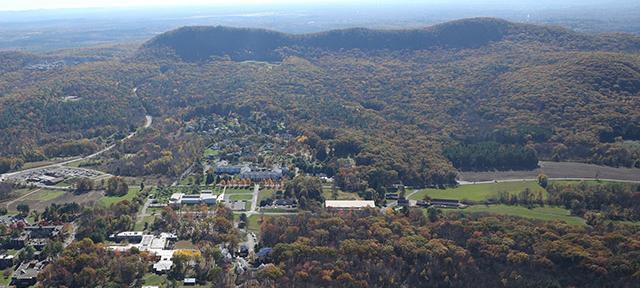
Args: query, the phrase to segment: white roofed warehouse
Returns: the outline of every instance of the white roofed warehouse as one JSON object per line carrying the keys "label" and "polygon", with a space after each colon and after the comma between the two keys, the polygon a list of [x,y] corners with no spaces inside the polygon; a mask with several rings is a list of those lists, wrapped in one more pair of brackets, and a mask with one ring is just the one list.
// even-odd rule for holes
{"label": "white roofed warehouse", "polygon": [[325,200],[325,208],[329,210],[359,210],[367,208],[374,208],[376,203],[372,200]]}

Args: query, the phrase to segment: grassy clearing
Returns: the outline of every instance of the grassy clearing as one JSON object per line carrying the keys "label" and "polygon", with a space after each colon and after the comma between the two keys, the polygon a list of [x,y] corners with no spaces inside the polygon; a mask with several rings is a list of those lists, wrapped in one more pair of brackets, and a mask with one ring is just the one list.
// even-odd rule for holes
{"label": "grassy clearing", "polygon": [[249,194],[243,194],[241,195],[230,195],[229,198],[232,201],[243,201],[241,200],[247,201],[251,201],[251,200],[253,196]]}
{"label": "grassy clearing", "polygon": [[50,165],[56,163],[56,160],[43,160],[45,161],[28,162],[24,163],[21,169],[28,169],[40,167]]}
{"label": "grassy clearing", "polygon": [[204,150],[203,155],[204,158],[212,157],[217,156],[220,152],[220,151],[210,148],[208,148]]}
{"label": "grassy clearing", "polygon": [[[0,285],[2,285],[4,287],[9,287],[10,281],[11,283],[11,278],[13,270],[13,266],[12,266],[1,270],[0,271]],[[7,277],[3,276],[5,275],[9,275]]]}
{"label": "grassy clearing", "polygon": [[25,200],[42,201],[42,202],[47,201],[53,200],[65,194],[65,191],[59,190],[43,190],[36,193],[32,194],[25,198]]}
{"label": "grassy clearing", "polygon": [[31,189],[27,188],[23,188],[21,189],[17,189],[12,191],[10,197],[6,198],[8,199],[3,199],[3,203],[5,201],[9,201],[13,199],[16,199],[25,195],[26,194],[27,194],[38,188]]}
{"label": "grassy clearing", "polygon": [[205,180],[203,176],[200,182],[196,183],[196,179],[194,175],[188,175],[188,176],[180,180],[179,183],[181,185],[190,185],[194,184],[203,185],[205,184]]}
{"label": "grassy clearing", "polygon": [[154,286],[165,287],[167,282],[167,279],[165,275],[159,275],[152,273],[146,273],[143,278],[143,282],[144,286]]}
{"label": "grassy clearing", "polygon": [[258,204],[263,200],[270,197],[274,194],[275,191],[274,190],[264,189],[259,191],[258,200]]}
{"label": "grassy clearing", "polygon": [[136,187],[132,188],[130,187],[127,194],[122,196],[105,196],[100,199],[99,202],[100,203],[105,206],[108,207],[118,202],[125,200],[131,201],[140,191],[140,187]]}
{"label": "grassy clearing", "polygon": [[134,227],[134,230],[137,231],[143,231],[145,226],[145,223],[147,223],[147,225],[151,225],[155,219],[155,215],[148,215],[150,216],[145,216],[139,221],[137,221]]}
{"label": "grassy clearing", "polygon": [[462,210],[442,210],[446,213],[456,212],[469,213],[484,213],[517,216],[525,218],[549,221],[555,221],[553,220],[563,221],[571,225],[585,225],[585,220],[576,216],[571,216],[569,210],[558,207],[538,207],[530,209],[520,206],[498,205],[474,205]]}
{"label": "grassy clearing", "polygon": [[523,181],[521,182],[511,182],[489,183],[481,184],[461,185],[455,188],[441,189],[427,189],[421,190],[410,197],[410,199],[416,200],[420,200],[427,196],[433,198],[444,199],[467,200],[480,202],[497,196],[499,192],[507,192],[511,194],[518,194],[527,188],[536,193],[540,190],[546,199],[547,194],[546,190],[541,187],[534,181]]}
{"label": "grassy clearing", "polygon": [[225,194],[231,194],[248,193],[252,193],[254,189],[253,187],[249,188],[231,188],[227,187],[225,191]]}
{"label": "grassy clearing", "polygon": [[153,207],[152,209],[151,207],[147,209],[147,213],[150,214],[154,215],[158,214],[157,215],[161,214],[164,209],[165,208],[157,208]]}
{"label": "grassy clearing", "polygon": [[260,221],[262,218],[263,217],[271,217],[269,216],[252,215],[248,217],[247,229],[249,232],[253,232],[257,234],[259,234],[260,230]]}
{"label": "grassy clearing", "polygon": [[323,188],[323,195],[324,199],[336,200],[362,200],[362,198],[356,193],[346,192],[338,190],[338,192],[337,199],[334,199],[333,195],[332,190],[331,188]]}

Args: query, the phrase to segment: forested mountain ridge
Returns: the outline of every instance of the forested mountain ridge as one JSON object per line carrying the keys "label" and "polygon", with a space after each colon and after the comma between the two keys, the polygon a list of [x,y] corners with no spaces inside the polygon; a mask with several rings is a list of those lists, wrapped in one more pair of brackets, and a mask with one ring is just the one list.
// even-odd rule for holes
{"label": "forested mountain ridge", "polygon": [[[587,35],[560,28],[511,23],[494,19],[479,18],[456,21],[419,30],[381,31],[356,28],[306,35],[289,35],[272,31],[215,27],[186,27],[160,35],[146,43],[131,57],[98,57],[96,61],[44,71],[20,69],[0,76],[0,132],[1,140],[0,157],[16,157],[28,161],[61,155],[60,149],[46,149],[85,139],[101,144],[140,124],[144,113],[167,119],[169,124],[154,128],[170,130],[211,114],[250,116],[254,113],[263,113],[272,120],[284,122],[299,135],[305,134],[313,157],[301,166],[309,173],[336,173],[336,159],[352,157],[357,165],[352,178],[377,188],[399,182],[416,186],[453,183],[456,170],[518,169],[535,167],[538,159],[575,160],[617,166],[640,167],[640,104],[640,74],[639,37],[625,34]],[[162,152],[189,145],[169,141],[140,157],[145,163],[121,163],[129,172],[155,160]],[[144,135],[183,139],[159,130]],[[61,110],[65,117],[50,117]],[[124,147],[120,154],[135,153]],[[414,42],[416,34],[427,40]],[[215,34],[228,41],[218,43]],[[78,96],[69,102],[67,96]]]}
{"label": "forested mountain ridge", "polygon": [[405,30],[376,30],[361,28],[328,31],[319,33],[294,35],[261,29],[197,26],[180,28],[160,35],[144,44],[141,54],[149,54],[164,57],[173,54],[186,61],[202,61],[210,58],[227,56],[235,60],[282,60],[288,52],[280,49],[286,47],[291,48],[295,47],[313,49],[346,50],[357,49],[366,51],[379,50],[408,50],[476,48],[500,41],[536,43],[563,50],[599,50],[636,52],[640,50],[640,37],[629,34],[590,35],[582,34],[558,27],[549,27],[512,23],[503,20],[490,18],[474,18],[450,22],[421,29]]}

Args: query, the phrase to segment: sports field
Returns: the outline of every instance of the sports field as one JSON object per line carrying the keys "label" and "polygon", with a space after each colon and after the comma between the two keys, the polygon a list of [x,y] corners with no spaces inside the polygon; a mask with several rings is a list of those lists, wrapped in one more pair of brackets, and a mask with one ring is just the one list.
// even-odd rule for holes
{"label": "sports field", "polygon": [[511,194],[517,194],[528,188],[533,192],[537,193],[538,191],[542,192],[544,197],[547,195],[546,190],[539,186],[537,182],[533,181],[521,181],[517,182],[511,182],[491,183],[479,184],[461,185],[455,188],[441,189],[424,189],[414,194],[410,192],[406,192],[411,200],[421,200],[428,196],[432,198],[443,199],[466,200],[478,202],[484,201],[493,197],[497,197],[499,192],[507,192]]}

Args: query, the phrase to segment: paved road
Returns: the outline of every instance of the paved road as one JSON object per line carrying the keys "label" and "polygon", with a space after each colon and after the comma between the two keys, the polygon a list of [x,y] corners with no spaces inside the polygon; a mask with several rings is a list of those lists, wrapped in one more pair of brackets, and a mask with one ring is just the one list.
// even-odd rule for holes
{"label": "paved road", "polygon": [[251,209],[248,214],[248,216],[256,213],[258,201],[259,191],[259,184],[255,184],[253,193]]}
{"label": "paved road", "polygon": [[[23,170],[4,174],[0,175],[0,181],[8,178],[22,173],[36,171],[44,169],[61,167],[75,162],[91,159],[96,157],[114,148],[117,144],[113,144],[97,152],[92,154],[85,157],[81,157],[65,161],[43,166]],[[147,128],[151,126],[153,120],[152,116],[146,115],[145,118],[145,123],[142,128]],[[136,130],[123,139],[124,140],[129,139],[133,137],[137,134],[139,130]]]}
{"label": "paved road", "polygon": [[187,168],[187,169],[170,185],[174,187],[178,186],[180,180],[185,179],[183,178],[190,174],[195,166],[196,163],[195,162]]}
{"label": "paved road", "polygon": [[152,199],[148,198],[147,198],[142,208],[138,214],[137,213],[137,218],[136,222],[139,222],[143,220],[145,218],[143,217],[150,216],[147,212],[148,208],[151,203]]}

